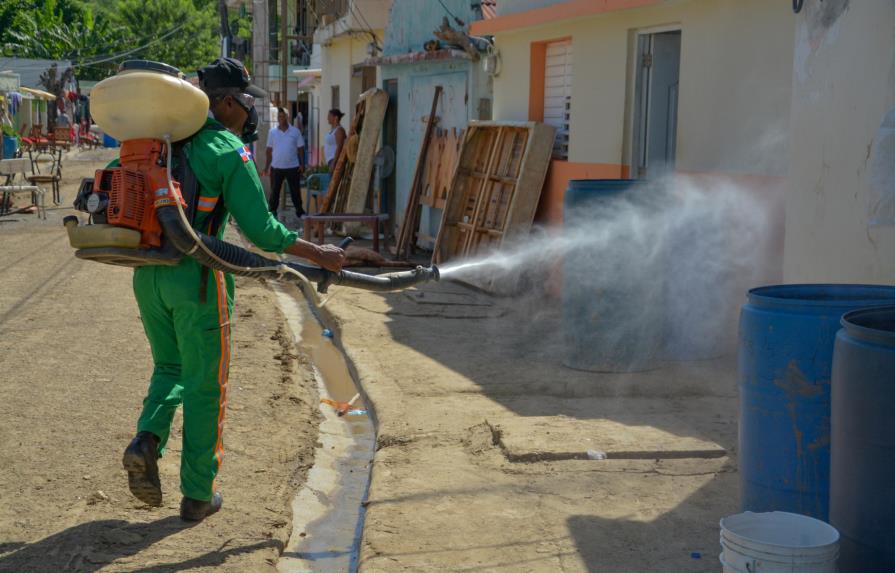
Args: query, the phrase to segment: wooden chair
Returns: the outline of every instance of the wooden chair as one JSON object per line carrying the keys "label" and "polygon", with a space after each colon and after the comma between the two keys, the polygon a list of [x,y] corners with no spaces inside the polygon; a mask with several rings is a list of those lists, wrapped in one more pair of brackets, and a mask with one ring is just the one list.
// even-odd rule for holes
{"label": "wooden chair", "polygon": [[70,149],[72,141],[72,131],[70,127],[55,127],[53,134],[53,145],[58,149],[67,151]]}
{"label": "wooden chair", "polygon": [[[0,178],[6,178],[0,188],[0,216],[12,214],[11,205],[11,196],[20,193],[30,194],[33,205],[37,207],[39,217],[46,219],[45,194],[44,188],[35,184],[27,185],[17,184],[16,176],[21,175],[26,179],[33,175],[30,168],[28,159],[22,158],[18,159],[8,159],[0,160]],[[14,212],[22,211],[20,209]]]}

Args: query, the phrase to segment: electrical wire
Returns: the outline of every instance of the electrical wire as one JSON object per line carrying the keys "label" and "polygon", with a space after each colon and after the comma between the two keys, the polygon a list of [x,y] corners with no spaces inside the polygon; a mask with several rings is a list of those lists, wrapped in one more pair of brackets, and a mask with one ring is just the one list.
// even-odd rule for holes
{"label": "electrical wire", "polygon": [[91,60],[81,63],[74,64],[73,67],[78,67],[86,65],[94,65],[100,63],[108,62],[144,49],[154,44],[163,40],[172,35],[184,27],[189,22],[184,22],[179,25],[165,34],[156,38],[144,45],[136,48],[107,57],[94,60]]}
{"label": "electrical wire", "polygon": [[451,16],[458,25],[462,27],[465,26],[465,22],[459,18],[444,4],[443,0],[438,0],[439,3],[449,16]]}
{"label": "electrical wire", "polygon": [[[72,67],[84,66],[105,61],[110,61],[118,57],[144,49],[182,29],[188,22],[183,22],[140,47],[130,49],[122,53],[111,56],[100,56],[93,60],[88,60],[82,63],[71,63]],[[29,65],[17,66],[15,70],[25,70],[30,71],[47,69],[45,64],[34,63]],[[55,62],[75,62],[74,55],[69,53],[60,58],[45,58]],[[125,41],[115,43],[119,45],[125,43]],[[15,55],[11,59],[18,59]],[[20,58],[23,59],[36,59],[34,58]],[[110,58],[107,60],[103,58]]]}
{"label": "electrical wire", "polygon": [[371,36],[372,37],[377,49],[381,49],[380,43],[380,39],[373,30],[371,26],[358,6],[356,6],[354,2],[349,2],[349,9],[354,12],[357,17],[362,20],[364,25],[366,25],[368,31]]}

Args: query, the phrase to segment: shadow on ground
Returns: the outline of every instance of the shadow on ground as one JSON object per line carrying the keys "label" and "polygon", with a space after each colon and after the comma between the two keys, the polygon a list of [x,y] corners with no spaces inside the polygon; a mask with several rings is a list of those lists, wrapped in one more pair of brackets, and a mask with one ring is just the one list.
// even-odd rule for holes
{"label": "shadow on ground", "polygon": [[[0,572],[32,573],[44,573],[50,571],[69,571],[81,573],[92,573],[108,566],[116,560],[133,556],[161,540],[191,527],[178,517],[168,517],[148,523],[136,523],[115,519],[100,520],[79,524],[32,543],[0,543]],[[275,540],[264,540],[256,543],[228,549],[226,544],[216,549],[180,562],[174,557],[171,563],[136,566],[132,569],[124,566],[119,570],[146,573],[159,573],[188,570],[193,568],[219,566],[232,556],[278,545]]]}
{"label": "shadow on ground", "polygon": [[726,428],[719,432],[718,423],[730,424],[736,409],[735,362],[732,355],[702,361],[661,363],[657,369],[635,373],[600,373],[575,370],[564,365],[564,341],[559,301],[547,295],[514,299],[489,296],[455,283],[440,283],[415,291],[385,294],[387,326],[394,340],[423,354],[474,383],[483,394],[516,414],[527,417],[564,416],[579,420],[607,419],[628,425],[647,423],[674,434],[714,440],[729,449],[735,446],[735,436]]}
{"label": "shadow on ground", "polygon": [[[730,482],[736,480],[735,474],[722,474],[718,475],[678,506],[649,522],[602,518],[588,515],[575,515],[567,518],[567,526],[575,544],[577,553],[589,573],[612,571],[616,573],[638,573],[644,571],[685,571],[690,573],[719,571],[718,521],[705,517],[713,514],[726,515],[736,512],[737,500],[725,495],[732,487]],[[717,507],[718,499],[727,501],[725,507]],[[612,547],[613,551],[606,551],[606,547]]]}

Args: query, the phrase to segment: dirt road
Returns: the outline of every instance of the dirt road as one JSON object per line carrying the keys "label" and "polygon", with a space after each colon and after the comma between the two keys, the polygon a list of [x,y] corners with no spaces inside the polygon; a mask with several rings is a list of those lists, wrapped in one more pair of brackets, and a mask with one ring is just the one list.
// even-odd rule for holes
{"label": "dirt road", "polygon": [[[60,221],[72,209],[52,209],[46,222],[31,214],[0,219],[0,407],[0,571],[18,572],[169,571],[275,571],[276,558],[291,529],[291,499],[310,466],[317,429],[317,397],[308,370],[296,358],[271,292],[257,281],[238,281],[228,413],[225,431],[225,461],[218,483],[226,498],[223,512],[196,526],[186,527],[177,516],[179,501],[180,414],[176,421],[170,449],[161,463],[165,507],[147,508],[130,496],[119,458],[132,435],[152,364],[131,290],[131,270],[75,260]],[[78,181],[114,156],[115,149],[70,154],[64,165],[63,205],[70,205]]]}
{"label": "dirt road", "polygon": [[[490,298],[456,285],[441,283],[401,293],[378,294],[345,289],[325,307],[378,419],[377,445],[360,556],[360,573],[409,571],[622,573],[718,571],[718,518],[737,512],[735,364],[728,360],[673,365],[641,374],[617,375],[580,372],[564,367],[560,317],[548,300],[528,301]],[[605,451],[609,459],[588,459],[587,450]]]}

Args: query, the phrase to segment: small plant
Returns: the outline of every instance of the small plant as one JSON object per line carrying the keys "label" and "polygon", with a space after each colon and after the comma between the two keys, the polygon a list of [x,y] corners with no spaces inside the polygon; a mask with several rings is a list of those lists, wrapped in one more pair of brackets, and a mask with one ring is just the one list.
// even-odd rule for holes
{"label": "small plant", "polygon": [[6,136],[15,137],[19,137],[14,127],[6,123],[2,123],[2,135]]}

